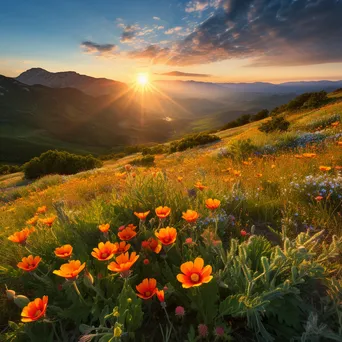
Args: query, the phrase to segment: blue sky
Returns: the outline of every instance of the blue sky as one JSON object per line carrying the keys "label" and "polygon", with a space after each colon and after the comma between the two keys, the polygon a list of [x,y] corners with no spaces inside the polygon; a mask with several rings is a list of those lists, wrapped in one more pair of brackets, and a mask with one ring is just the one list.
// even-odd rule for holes
{"label": "blue sky", "polygon": [[[58,1],[44,0],[1,0],[0,5],[0,74],[14,76],[31,67],[42,67],[51,71],[72,70],[97,77],[105,77],[126,81],[135,77],[136,73],[147,70],[155,78],[212,80],[217,82],[234,81],[275,81],[321,79],[342,79],[342,4],[340,0],[146,0],[62,0]],[[175,76],[160,76],[155,74],[167,74]]]}

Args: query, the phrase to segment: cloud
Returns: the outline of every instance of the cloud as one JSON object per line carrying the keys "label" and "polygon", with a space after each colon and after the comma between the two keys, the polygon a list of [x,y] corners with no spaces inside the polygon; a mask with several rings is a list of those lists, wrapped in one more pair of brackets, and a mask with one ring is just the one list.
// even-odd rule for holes
{"label": "cloud", "polygon": [[208,8],[209,6],[209,1],[207,0],[192,0],[194,1],[190,1],[186,6],[185,11],[188,13],[200,11],[202,11]]}
{"label": "cloud", "polygon": [[178,27],[171,28],[164,32],[166,35],[170,35],[180,31],[182,30],[182,27],[180,26],[176,26]]}
{"label": "cloud", "polygon": [[158,21],[161,20],[160,17],[154,16],[153,19]]}
{"label": "cloud", "polygon": [[145,48],[140,50],[130,51],[128,53],[128,57],[135,59],[148,59],[152,61],[153,62],[154,60],[158,61],[162,60],[166,62],[170,52],[169,48],[162,48],[156,45],[150,45]]}
{"label": "cloud", "polygon": [[158,73],[154,73],[157,75],[167,76],[182,77],[209,77],[212,75],[208,74],[190,73],[183,72],[177,71],[170,71],[172,72]]}
{"label": "cloud", "polygon": [[120,41],[122,43],[128,43],[133,41],[138,31],[138,27],[136,25],[134,26],[130,25],[126,25],[125,27],[124,25],[124,30],[122,33]]}
{"label": "cloud", "polygon": [[[308,65],[335,62],[342,62],[342,27],[341,23],[342,11],[342,0],[332,0],[223,0],[214,2],[217,8],[212,16],[197,26],[195,30],[180,41],[174,41],[169,49],[168,56],[154,56],[153,63],[166,63],[170,65],[185,65],[202,64],[235,58],[252,60],[251,66],[277,66]],[[164,33],[172,34],[171,29]],[[205,2],[201,2],[203,8]]]}
{"label": "cloud", "polygon": [[89,41],[85,41],[81,43],[81,47],[85,53],[92,54],[94,54],[98,56],[112,56],[114,55],[117,48],[116,45],[112,44],[100,44],[93,42]]}

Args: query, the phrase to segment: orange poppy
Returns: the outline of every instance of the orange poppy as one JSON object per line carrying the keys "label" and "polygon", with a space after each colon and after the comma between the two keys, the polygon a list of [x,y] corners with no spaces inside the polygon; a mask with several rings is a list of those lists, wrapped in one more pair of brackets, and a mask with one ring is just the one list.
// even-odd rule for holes
{"label": "orange poppy", "polygon": [[215,210],[215,209],[219,208],[221,202],[220,201],[220,200],[210,198],[205,201],[205,203],[207,208],[211,210]]}
{"label": "orange poppy", "polygon": [[335,169],[338,170],[342,170],[342,166],[335,166]]}
{"label": "orange poppy", "polygon": [[300,159],[304,158],[303,157],[302,155],[295,155],[295,158]]}
{"label": "orange poppy", "polygon": [[126,171],[128,172],[132,170],[132,165],[131,164],[127,164],[124,166]]}
{"label": "orange poppy", "polygon": [[43,296],[43,298],[37,298],[33,301],[31,301],[28,305],[23,308],[21,315],[21,321],[25,323],[36,321],[40,319],[41,317],[45,316],[45,314],[47,307],[48,300],[48,296]]}
{"label": "orange poppy", "polygon": [[137,293],[137,296],[143,299],[147,299],[152,298],[155,294],[157,290],[156,286],[157,284],[156,279],[152,278],[145,278],[140,284],[136,286],[136,288],[139,293]]}
{"label": "orange poppy", "polygon": [[70,260],[69,262],[60,266],[60,270],[54,270],[53,273],[59,276],[69,280],[76,280],[80,272],[85,268],[86,265],[85,261],[82,265],[79,260]]}
{"label": "orange poppy", "polygon": [[250,165],[253,163],[251,162],[245,161],[241,162],[245,165]]}
{"label": "orange poppy", "polygon": [[323,199],[323,196],[317,196],[316,195],[315,200],[319,202],[320,201]]}
{"label": "orange poppy", "polygon": [[342,146],[342,141],[338,141],[337,144],[338,146]]}
{"label": "orange poppy", "polygon": [[331,167],[327,166],[319,166],[319,170],[324,171],[330,171],[331,169]]}
{"label": "orange poppy", "polygon": [[38,256],[34,257],[31,255],[30,255],[27,257],[22,258],[22,261],[17,264],[17,267],[25,271],[30,272],[36,269],[38,266],[41,260],[42,259]]}
{"label": "orange poppy", "polygon": [[183,177],[179,176],[178,178],[177,176],[177,181],[181,183],[183,179]]}
{"label": "orange poppy", "polygon": [[191,223],[196,222],[199,217],[199,215],[196,211],[192,210],[190,210],[188,209],[187,211],[182,213],[183,214],[182,217],[184,219],[189,223]]}
{"label": "orange poppy", "polygon": [[137,234],[132,228],[128,227],[126,229],[125,227],[122,231],[118,232],[118,235],[121,240],[123,240],[127,241],[135,237]]}
{"label": "orange poppy", "polygon": [[121,273],[129,270],[138,259],[140,255],[136,255],[136,252],[132,252],[130,256],[128,251],[116,257],[115,261],[112,262],[108,265],[108,269],[114,272]]}
{"label": "orange poppy", "polygon": [[271,165],[271,169],[273,169],[277,166],[274,164],[273,164]]}
{"label": "orange poppy", "polygon": [[30,225],[34,225],[32,226],[36,225],[37,221],[38,223],[39,217],[36,215],[30,219],[26,221],[26,224]]}
{"label": "orange poppy", "polygon": [[40,222],[46,225],[51,228],[51,227],[54,222],[56,218],[56,216],[54,215],[47,218],[41,219],[40,218]]}
{"label": "orange poppy", "polygon": [[256,177],[261,178],[262,177],[262,173],[258,173],[257,172]]}
{"label": "orange poppy", "polygon": [[161,303],[165,302],[165,297],[164,290],[158,290],[157,289],[156,294],[158,298]]}
{"label": "orange poppy", "polygon": [[73,249],[73,247],[69,244],[67,244],[60,247],[57,247],[54,252],[57,257],[64,259],[69,258],[71,256]]}
{"label": "orange poppy", "polygon": [[160,206],[155,209],[156,214],[160,219],[164,219],[170,215],[171,210],[172,209],[166,206]]}
{"label": "orange poppy", "polygon": [[167,228],[162,228],[158,231],[160,232],[155,232],[155,234],[156,236],[163,245],[169,245],[173,244],[176,240],[177,236],[177,232],[175,228],[171,227],[165,227]]}
{"label": "orange poppy", "polygon": [[316,153],[303,153],[302,156],[306,158],[312,158],[316,157]]}
{"label": "orange poppy", "polygon": [[125,242],[126,241],[120,241],[122,242],[117,242],[115,243],[115,247],[116,249],[114,254],[116,255],[124,253],[128,251],[131,246],[131,245]]}
{"label": "orange poppy", "polygon": [[146,249],[148,249],[156,253],[157,254],[159,254],[162,248],[162,244],[158,242],[159,241],[151,237],[149,239],[142,242],[142,247]]}
{"label": "orange poppy", "polygon": [[183,263],[180,267],[182,274],[177,274],[177,280],[181,283],[183,288],[189,288],[202,285],[203,283],[207,283],[211,281],[213,277],[211,276],[212,270],[212,266],[208,265],[204,267],[204,261],[201,257],[197,257],[194,262],[191,261]]}
{"label": "orange poppy", "polygon": [[42,214],[46,213],[47,209],[47,207],[45,206],[40,206],[42,207],[38,207],[36,213],[38,214]]}
{"label": "orange poppy", "polygon": [[198,189],[202,191],[207,188],[208,188],[208,187],[204,185],[199,181],[194,185],[197,189]]}
{"label": "orange poppy", "polygon": [[99,230],[104,233],[107,233],[110,228],[110,224],[106,223],[108,224],[102,224],[98,226]]}
{"label": "orange poppy", "polygon": [[337,127],[339,124],[339,122],[337,121],[332,123],[331,124],[332,127]]}
{"label": "orange poppy", "polygon": [[138,217],[141,221],[145,221],[150,212],[151,211],[148,211],[144,212],[134,212],[134,215]]}
{"label": "orange poppy", "polygon": [[235,170],[233,170],[233,172],[234,176],[239,177],[241,176],[241,171]]}
{"label": "orange poppy", "polygon": [[136,230],[137,226],[136,226],[132,224],[128,224],[125,228],[129,228],[133,230]]}
{"label": "orange poppy", "polygon": [[16,232],[8,237],[8,240],[13,241],[11,242],[19,243],[23,245],[25,244],[28,237],[31,233],[35,231],[36,230],[32,227],[31,229],[27,228],[24,229],[18,232]]}
{"label": "orange poppy", "polygon": [[101,261],[105,261],[111,259],[114,255],[117,250],[117,249],[116,245],[108,241],[105,243],[101,242],[98,244],[98,248],[94,248],[92,253],[91,254],[93,257]]}

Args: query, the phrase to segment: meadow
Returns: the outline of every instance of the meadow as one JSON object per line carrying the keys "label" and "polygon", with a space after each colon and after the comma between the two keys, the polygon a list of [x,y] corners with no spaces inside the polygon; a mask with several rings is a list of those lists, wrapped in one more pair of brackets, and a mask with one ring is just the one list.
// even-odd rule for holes
{"label": "meadow", "polygon": [[106,161],[102,168],[68,176],[50,175],[29,183],[19,173],[0,177],[0,282],[1,286],[0,309],[1,341],[189,341],[342,341],[342,280],[341,276],[342,228],[342,93],[328,95],[331,101],[320,108],[286,113],[290,126],[288,132],[261,133],[258,122],[216,133],[222,140],[204,146],[170,154],[156,155],[154,164],[149,167],[131,166],[136,154],[116,161]]}

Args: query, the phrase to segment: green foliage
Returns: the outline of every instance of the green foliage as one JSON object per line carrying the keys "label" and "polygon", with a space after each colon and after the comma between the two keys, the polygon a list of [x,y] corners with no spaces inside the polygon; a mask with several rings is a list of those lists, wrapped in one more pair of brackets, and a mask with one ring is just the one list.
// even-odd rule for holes
{"label": "green foliage", "polygon": [[272,119],[266,122],[259,126],[259,130],[262,132],[269,133],[277,131],[287,131],[290,125],[290,122],[286,120],[285,119],[284,117],[280,116],[273,116]]}
{"label": "green foliage", "polygon": [[21,167],[16,165],[0,165],[0,175],[5,175],[13,173],[19,172],[21,171]]}
{"label": "green foliage", "polygon": [[166,146],[161,144],[159,144],[154,146],[148,147],[146,147],[142,149],[142,154],[145,155],[153,155],[166,153],[168,150]]}
{"label": "green foliage", "polygon": [[326,103],[328,98],[327,97],[327,93],[324,91],[319,91],[321,92],[305,93],[300,95],[288,103],[287,108],[287,109],[291,111],[296,110],[310,108],[316,108]]}
{"label": "green foliage", "polygon": [[259,121],[263,119],[268,117],[270,113],[269,112],[267,109],[264,109],[260,111],[256,114],[252,116],[250,121],[252,122]]}
{"label": "green foliage", "polygon": [[176,141],[170,143],[169,152],[172,153],[186,150],[187,149],[206,144],[219,141],[220,139],[218,136],[205,133],[197,133],[199,134],[195,134],[187,136],[180,140]]}
{"label": "green foliage", "polygon": [[26,179],[32,179],[40,177],[49,174],[64,174],[66,175],[78,173],[79,172],[99,167],[103,164],[101,162],[90,155],[86,156],[82,156],[68,153],[69,152],[55,151],[51,150],[42,154],[38,157],[33,158],[23,166],[24,171]]}
{"label": "green foliage", "polygon": [[319,129],[324,129],[327,127],[331,126],[332,123],[341,121],[341,116],[338,114],[333,114],[335,115],[326,116],[314,121],[309,123],[305,128],[310,131],[315,131]]}
{"label": "green foliage", "polygon": [[237,127],[242,126],[249,123],[251,120],[252,115],[248,114],[246,114],[241,116],[235,120],[228,123],[221,128],[221,130],[224,130]]}
{"label": "green foliage", "polygon": [[256,151],[257,151],[257,147],[252,143],[251,139],[248,139],[244,140],[236,140],[228,146],[228,151],[227,149],[228,154],[232,159],[241,161],[246,159]]}
{"label": "green foliage", "polygon": [[155,157],[152,155],[144,155],[143,157],[137,158],[132,161],[131,162],[132,165],[145,166],[149,166],[154,164]]}

